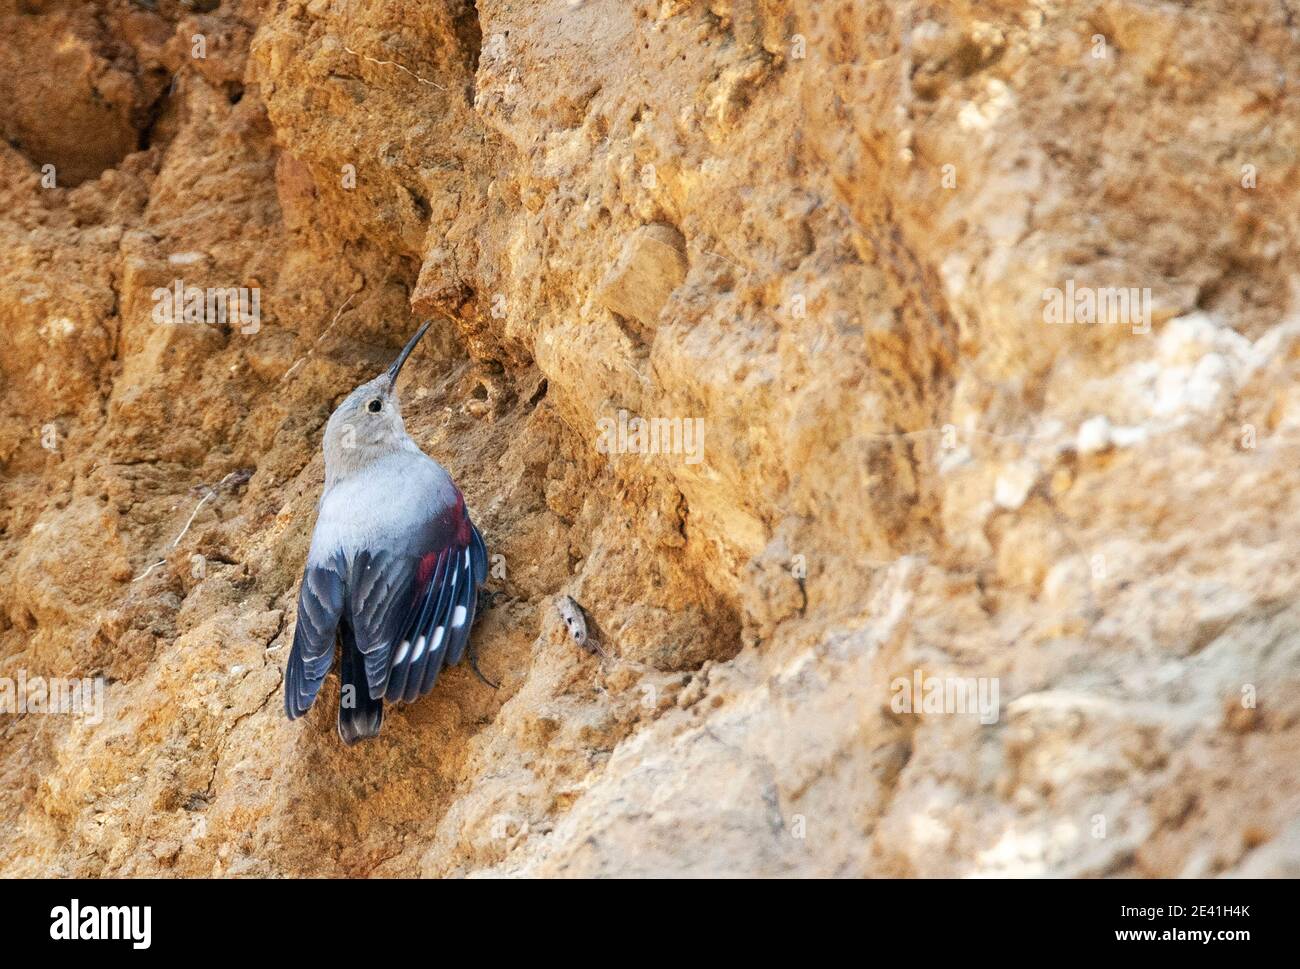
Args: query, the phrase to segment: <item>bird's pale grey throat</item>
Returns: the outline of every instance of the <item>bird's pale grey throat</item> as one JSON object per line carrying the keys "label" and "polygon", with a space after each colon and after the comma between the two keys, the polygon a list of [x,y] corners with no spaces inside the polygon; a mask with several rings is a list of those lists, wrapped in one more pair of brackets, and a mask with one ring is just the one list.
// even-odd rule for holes
{"label": "bird's pale grey throat", "polygon": [[324,434],[325,483],[299,594],[297,620],[284,681],[286,714],[294,720],[309,711],[338,652],[341,683],[338,734],[348,745],[380,733],[384,701],[410,702],[430,692],[444,666],[458,664],[467,651],[481,585],[487,576],[487,552],[483,539],[471,520],[462,495],[445,469],[422,451],[406,432],[396,388],[396,380],[431,323],[424,323],[385,372],[354,389],[332,413]]}

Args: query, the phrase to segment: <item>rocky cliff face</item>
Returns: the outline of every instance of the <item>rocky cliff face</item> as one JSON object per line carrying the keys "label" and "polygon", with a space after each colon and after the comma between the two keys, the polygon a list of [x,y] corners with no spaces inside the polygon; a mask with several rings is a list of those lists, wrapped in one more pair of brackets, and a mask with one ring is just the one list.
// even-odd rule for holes
{"label": "rocky cliff face", "polygon": [[[1198,4],[817,0],[189,0],[0,0],[0,678],[103,677],[103,717],[0,712],[0,873],[11,875],[654,875],[1295,874],[1300,870],[1300,303],[1297,298],[1300,24],[1275,0]],[[458,479],[495,559],[476,647],[495,692],[458,667],[421,703],[391,710],[379,740],[347,750],[334,735],[335,679],[305,722],[284,721],[279,690],[322,473],[318,442],[330,409],[428,317],[438,321],[403,376],[408,428]],[[578,649],[554,609],[561,593],[583,604],[598,650]],[[224,319],[207,300],[187,319],[185,287],[231,293]]]}

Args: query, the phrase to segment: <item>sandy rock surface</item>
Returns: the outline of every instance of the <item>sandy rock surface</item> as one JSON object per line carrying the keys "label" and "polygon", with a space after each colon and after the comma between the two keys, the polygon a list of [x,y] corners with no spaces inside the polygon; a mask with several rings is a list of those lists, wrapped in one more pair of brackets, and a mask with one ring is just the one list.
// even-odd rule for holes
{"label": "sandy rock surface", "polygon": [[[99,0],[0,0],[0,677],[102,677],[103,718],[0,713],[0,875],[1296,875],[1300,867],[1300,119],[1300,23],[1275,0],[1200,3],[862,0]],[[456,477],[494,558],[475,648],[495,691],[459,666],[419,703],[390,709],[380,739],[348,750],[334,734],[335,678],[305,721],[284,720],[280,688],[323,471],[318,445],[330,410],[430,317],[437,322],[402,375],[410,433]],[[177,285],[258,293],[257,320],[158,320],[159,301]],[[580,602],[599,650],[574,645],[554,604],[560,594]],[[984,702],[955,710],[954,683]]]}

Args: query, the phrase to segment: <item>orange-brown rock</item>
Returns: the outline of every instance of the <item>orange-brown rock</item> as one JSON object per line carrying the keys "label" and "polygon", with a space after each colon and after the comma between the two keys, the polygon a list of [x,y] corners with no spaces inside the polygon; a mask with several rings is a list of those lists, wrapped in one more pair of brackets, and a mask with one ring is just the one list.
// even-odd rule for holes
{"label": "orange-brown rock", "polygon": [[[1300,30],[1281,3],[1251,0],[1202,4],[817,0],[380,0],[0,2],[0,677],[102,677],[103,717],[0,712],[0,875],[653,875],[1294,875],[1300,863],[1300,290],[1297,286]],[[495,556],[476,651],[497,692],[456,668],[419,704],[393,709],[377,742],[347,750],[333,733],[334,680],[305,722],[284,720],[279,689],[322,472],[319,441],[331,407],[384,364],[424,317],[438,320],[402,377],[408,428],[457,478]],[[256,320],[161,314],[175,287],[258,295]],[[577,648],[553,606],[561,593],[583,604],[598,651]],[[957,710],[950,687],[968,682],[991,707]]]}

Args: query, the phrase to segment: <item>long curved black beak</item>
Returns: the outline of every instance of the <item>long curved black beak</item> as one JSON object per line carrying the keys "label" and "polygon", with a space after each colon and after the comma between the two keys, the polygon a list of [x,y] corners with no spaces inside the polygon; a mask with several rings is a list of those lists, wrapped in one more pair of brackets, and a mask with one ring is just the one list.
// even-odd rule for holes
{"label": "long curved black beak", "polygon": [[387,372],[391,385],[395,386],[397,378],[403,366],[413,350],[430,326],[432,321],[425,322],[408,342]]}

